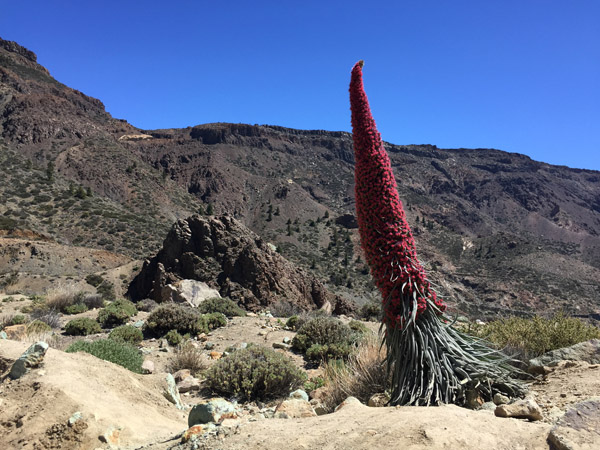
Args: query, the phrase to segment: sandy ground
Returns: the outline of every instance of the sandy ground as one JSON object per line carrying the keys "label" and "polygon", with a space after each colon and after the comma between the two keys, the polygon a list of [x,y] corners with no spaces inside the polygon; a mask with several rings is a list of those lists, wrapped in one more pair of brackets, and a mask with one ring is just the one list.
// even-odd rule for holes
{"label": "sandy ground", "polygon": [[[173,354],[173,348],[161,349],[159,340],[148,340],[143,342],[147,358],[155,362],[156,372],[151,375],[136,375],[118,366],[86,354],[66,354],[56,348],[64,348],[65,337],[55,336],[42,367],[34,370],[17,381],[4,380],[0,385],[0,449],[104,449],[110,447],[98,438],[112,427],[120,427],[119,445],[112,448],[164,450],[176,447],[178,440],[166,441],[187,429],[187,411],[179,411],[163,397],[166,371]],[[488,411],[473,411],[453,406],[433,407],[371,408],[359,405],[349,405],[334,414],[304,419],[265,419],[241,424],[236,432],[225,438],[215,437],[201,443],[203,449],[382,449],[390,447],[412,449],[548,449],[547,437],[552,425],[571,405],[600,395],[600,366],[579,362],[562,362],[544,379],[532,384],[532,395],[544,410],[545,418],[543,422],[498,418]],[[207,342],[215,345],[211,350],[221,351],[244,342],[270,346],[286,337],[293,337],[293,332],[278,328],[278,319],[260,317],[233,318],[226,327],[215,330],[206,337],[206,341],[195,343],[205,352],[207,364],[215,363],[208,358]],[[28,337],[27,342],[0,340],[0,373],[5,372],[11,363],[22,354],[32,340]],[[86,428],[67,427],[66,422],[77,410],[83,414]],[[207,393],[182,394],[182,401],[189,406],[205,400]],[[299,366],[310,370],[299,355],[281,350]],[[132,320],[143,319],[148,313],[141,313]],[[98,340],[106,334],[90,337]]]}

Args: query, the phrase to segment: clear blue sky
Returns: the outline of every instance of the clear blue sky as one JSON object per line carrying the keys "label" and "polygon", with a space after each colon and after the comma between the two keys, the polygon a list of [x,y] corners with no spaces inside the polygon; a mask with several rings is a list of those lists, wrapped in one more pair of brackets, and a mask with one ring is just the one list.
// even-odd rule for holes
{"label": "clear blue sky", "polygon": [[216,121],[257,124],[272,124],[305,129],[351,130],[347,88],[351,68],[358,59],[365,59],[365,85],[382,138],[396,144],[429,143],[442,148],[485,147],[527,154],[538,161],[600,170],[600,0],[514,0],[314,1],[116,1],[4,1],[0,9],[0,37],[16,41],[35,52],[56,79],[103,101],[111,114],[144,129],[182,127]]}

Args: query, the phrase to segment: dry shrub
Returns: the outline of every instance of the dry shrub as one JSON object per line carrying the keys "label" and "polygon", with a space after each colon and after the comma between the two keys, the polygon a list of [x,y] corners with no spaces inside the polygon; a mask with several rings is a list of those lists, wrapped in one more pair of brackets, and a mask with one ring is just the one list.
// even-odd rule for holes
{"label": "dry shrub", "polygon": [[388,388],[389,382],[385,360],[385,347],[381,347],[381,339],[371,332],[362,340],[355,352],[350,355],[347,362],[338,361],[328,361],[325,366],[325,385],[321,399],[327,410],[331,412],[350,395],[357,398],[365,404],[372,395],[383,392]]}
{"label": "dry shrub", "polygon": [[195,375],[207,368],[206,360],[204,358],[201,351],[194,346],[191,341],[185,341],[178,346],[169,365],[169,371],[172,373],[182,369],[189,369],[192,374]]}
{"label": "dry shrub", "polygon": [[74,285],[70,284],[61,284],[56,287],[48,291],[45,302],[48,309],[53,309],[57,311],[65,311],[65,309],[77,303],[78,297],[78,291]]}

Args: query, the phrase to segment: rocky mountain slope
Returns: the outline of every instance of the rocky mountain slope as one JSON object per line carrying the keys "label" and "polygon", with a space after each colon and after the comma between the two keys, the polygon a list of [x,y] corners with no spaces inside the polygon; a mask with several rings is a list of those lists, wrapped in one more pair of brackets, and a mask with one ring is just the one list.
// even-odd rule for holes
{"label": "rocky mountain slope", "polygon": [[[108,115],[100,101],[58,83],[36,60],[35,55],[17,44],[0,39],[0,152],[12,182],[1,186],[0,224],[5,230],[30,229],[61,242],[83,244],[139,257],[150,257],[158,250],[171,222],[209,208],[232,215],[268,242],[275,244],[282,255],[311,271],[339,295],[360,303],[376,296],[360,254],[353,214],[353,157],[350,133],[296,130],[267,125],[207,124],[183,129],[141,130]],[[442,149],[429,145],[387,145],[420,253],[440,289],[459,310],[479,315],[565,309],[573,314],[592,315],[600,309],[600,172],[548,165],[522,155],[487,149]]]}

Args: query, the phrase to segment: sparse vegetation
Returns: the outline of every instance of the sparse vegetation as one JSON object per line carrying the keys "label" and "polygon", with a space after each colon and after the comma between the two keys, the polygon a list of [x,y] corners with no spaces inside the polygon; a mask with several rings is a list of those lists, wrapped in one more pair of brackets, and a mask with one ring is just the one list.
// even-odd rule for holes
{"label": "sparse vegetation", "polygon": [[307,376],[301,371],[285,356],[270,349],[258,346],[249,346],[217,361],[206,373],[206,382],[208,387],[214,391],[225,395],[237,397],[246,400],[265,400],[284,396],[294,389],[302,385]]}
{"label": "sparse vegetation", "polygon": [[472,324],[467,328],[467,332],[475,336],[480,337],[489,341],[499,348],[504,349],[506,353],[525,359],[533,358],[549,351],[570,346],[591,339],[600,338],[600,329],[592,325],[588,325],[579,319],[570,317],[564,314],[558,314],[550,318],[534,317],[530,319],[515,317],[494,321],[484,325]]}
{"label": "sparse vegetation", "polygon": [[88,353],[96,357],[119,365],[135,373],[141,373],[141,366],[143,361],[143,357],[140,351],[130,345],[110,339],[102,339],[95,342],[77,341],[70,345],[66,350],[67,353],[84,352]]}
{"label": "sparse vegetation", "polygon": [[57,310],[52,308],[42,307],[37,308],[33,308],[30,314],[31,320],[37,320],[41,321],[45,323],[52,328],[60,328],[60,316]]}
{"label": "sparse vegetation", "polygon": [[65,326],[65,334],[75,336],[88,336],[86,335],[101,333],[102,330],[98,322],[90,318],[84,317],[71,320]]}
{"label": "sparse vegetation", "polygon": [[328,361],[325,365],[325,392],[322,398],[325,407],[331,412],[338,405],[349,396],[355,397],[365,404],[372,395],[385,392],[389,387],[389,380],[385,360],[385,346],[382,348],[381,341],[372,333],[360,343],[355,351],[351,354],[346,362],[338,360],[334,361]]}
{"label": "sparse vegetation", "polygon": [[39,334],[51,331],[52,329],[49,325],[44,322],[40,320],[34,320],[27,324],[27,334]]}
{"label": "sparse vegetation", "polygon": [[202,355],[202,352],[193,345],[191,341],[187,340],[178,346],[172,359],[169,365],[169,371],[173,373],[182,369],[188,369],[194,375],[198,375],[201,371],[205,370],[207,365],[205,360]]}
{"label": "sparse vegetation", "polygon": [[299,306],[291,302],[283,300],[281,300],[274,303],[269,306],[269,312],[275,317],[289,318],[295,315],[301,314],[303,311]]}

